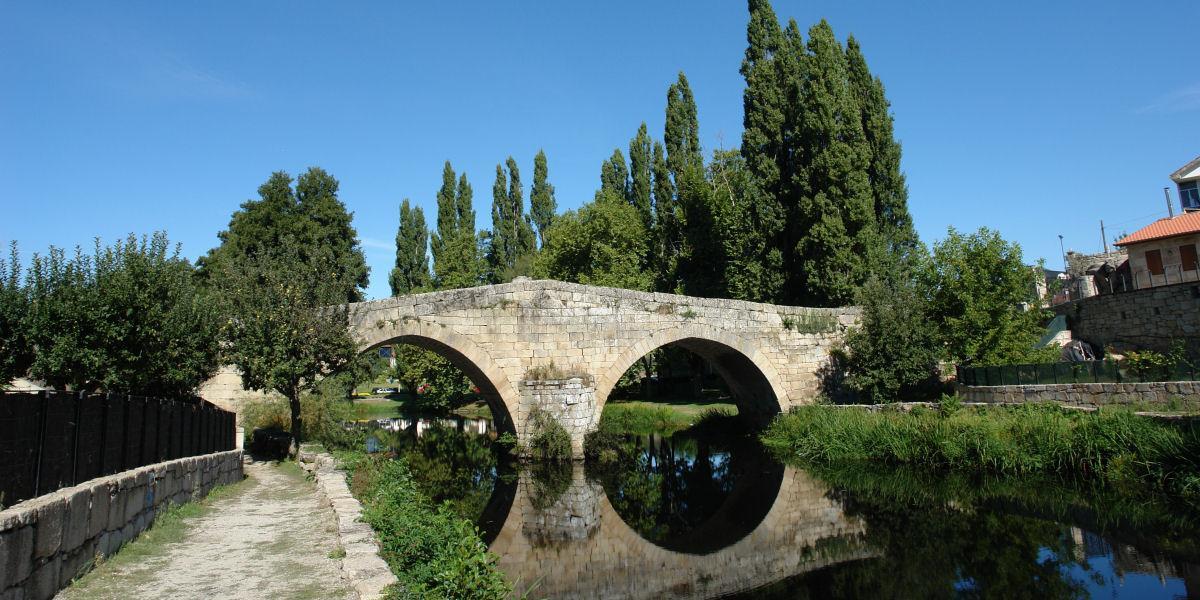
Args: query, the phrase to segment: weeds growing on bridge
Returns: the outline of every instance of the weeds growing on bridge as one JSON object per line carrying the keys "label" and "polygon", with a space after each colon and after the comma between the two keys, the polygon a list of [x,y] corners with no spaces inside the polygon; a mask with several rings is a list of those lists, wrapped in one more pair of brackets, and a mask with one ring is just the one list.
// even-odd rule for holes
{"label": "weeds growing on bridge", "polygon": [[1074,411],[1051,405],[1030,405],[966,409],[946,401],[941,410],[915,409],[909,413],[809,406],[799,408],[776,419],[763,436],[764,443],[784,456],[819,464],[842,464],[862,462],[1009,475],[1049,474],[1167,492],[1200,504],[1200,426],[1193,421],[1170,423],[1140,417],[1122,410]]}

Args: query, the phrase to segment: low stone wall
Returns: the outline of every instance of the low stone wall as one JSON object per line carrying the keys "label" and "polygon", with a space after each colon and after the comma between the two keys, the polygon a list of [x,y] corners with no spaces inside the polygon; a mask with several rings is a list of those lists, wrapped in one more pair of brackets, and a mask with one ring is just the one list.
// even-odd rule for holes
{"label": "low stone wall", "polygon": [[399,581],[379,554],[379,544],[371,525],[361,521],[362,505],[352,495],[347,484],[346,473],[338,467],[334,458],[328,454],[307,447],[300,450],[299,457],[301,466],[315,478],[321,499],[333,509],[337,520],[339,543],[345,554],[340,562],[340,567],[361,600],[376,600],[384,597],[384,589]]}
{"label": "low stone wall", "polygon": [[1200,398],[1200,382],[1178,382],[1055,384],[1045,385],[973,386],[957,386],[957,394],[964,403],[982,403],[995,404],[1037,402],[1055,402],[1079,406],[1099,406],[1138,403],[1153,403],[1164,404],[1175,398],[1192,399]]}
{"label": "low stone wall", "polygon": [[96,479],[23,502],[0,512],[0,600],[47,600],[92,566],[97,558],[109,556],[150,526],[158,515],[173,505],[202,498],[217,485],[232,483],[242,479],[242,451],[234,450],[159,463]]}
{"label": "low stone wall", "polygon": [[582,460],[585,434],[595,428],[599,419],[599,412],[596,408],[596,394],[593,382],[580,376],[563,379],[543,380],[527,380],[520,382],[521,398],[517,422],[525,425],[518,433],[518,441],[526,447],[534,433],[531,415],[535,409],[549,414],[562,425],[570,436],[572,443],[572,455]]}

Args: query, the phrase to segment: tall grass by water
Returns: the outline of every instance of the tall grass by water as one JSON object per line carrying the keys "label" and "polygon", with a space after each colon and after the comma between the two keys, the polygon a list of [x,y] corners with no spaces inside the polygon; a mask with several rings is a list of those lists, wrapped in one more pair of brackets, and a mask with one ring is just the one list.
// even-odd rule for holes
{"label": "tall grass by water", "polygon": [[1194,502],[1200,501],[1200,428],[1192,422],[1161,422],[1120,410],[1078,411],[1050,405],[1025,405],[1009,407],[961,408],[952,400],[938,410],[917,408],[910,412],[815,406],[800,407],[776,419],[763,435],[764,444],[784,456],[820,464],[863,462],[914,466],[952,471],[969,471],[1007,475],[1049,474],[1098,480],[1117,485],[1137,485],[1175,494]]}

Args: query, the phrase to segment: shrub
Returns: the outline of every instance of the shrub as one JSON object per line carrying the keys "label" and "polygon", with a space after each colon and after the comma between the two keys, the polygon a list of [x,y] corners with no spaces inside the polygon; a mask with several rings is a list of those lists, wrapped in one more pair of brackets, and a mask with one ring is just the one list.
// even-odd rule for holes
{"label": "shrub", "polygon": [[548,412],[535,408],[530,415],[531,434],[528,441],[528,451],[530,456],[535,459],[556,461],[561,460],[570,460],[572,456],[570,436],[558,421]]}
{"label": "shrub", "polygon": [[356,453],[342,456],[344,464],[351,472],[351,489],[364,503],[363,519],[378,533],[383,557],[401,584],[387,590],[387,598],[441,598],[502,599],[511,596],[511,589],[496,566],[496,557],[488,553],[473,524],[457,515],[445,504],[436,506],[419,491],[407,465],[401,460],[371,457]]}

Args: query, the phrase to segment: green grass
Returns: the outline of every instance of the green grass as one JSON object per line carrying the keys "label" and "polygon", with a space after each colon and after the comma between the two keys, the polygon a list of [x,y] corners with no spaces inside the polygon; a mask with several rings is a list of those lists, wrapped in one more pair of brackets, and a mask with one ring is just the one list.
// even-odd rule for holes
{"label": "green grass", "polygon": [[1092,412],[1066,410],[1053,405],[1024,405],[1011,407],[961,408],[947,401],[942,410],[914,409],[911,413],[816,406],[801,407],[777,418],[763,435],[764,444],[787,457],[818,464],[868,463],[915,466],[930,469],[1012,475],[1049,474],[1099,481],[1114,485],[1148,487],[1200,503],[1200,426],[1195,422],[1167,423],[1134,415],[1128,410],[1104,409]]}
{"label": "green grass", "polygon": [[689,428],[697,423],[709,412],[718,411],[733,415],[737,414],[737,408],[734,404],[718,402],[703,403],[685,402],[652,402],[637,400],[613,400],[606,403],[602,413],[602,422],[622,432],[638,434],[659,433],[671,433]]}
{"label": "green grass", "polygon": [[[395,418],[404,415],[420,415],[428,412],[418,406],[407,392],[402,392],[382,397],[357,398],[353,400],[353,419],[358,420],[367,420],[383,418]],[[453,409],[449,412],[468,418],[483,419],[492,419],[492,414],[487,404],[481,401],[477,401]]]}

